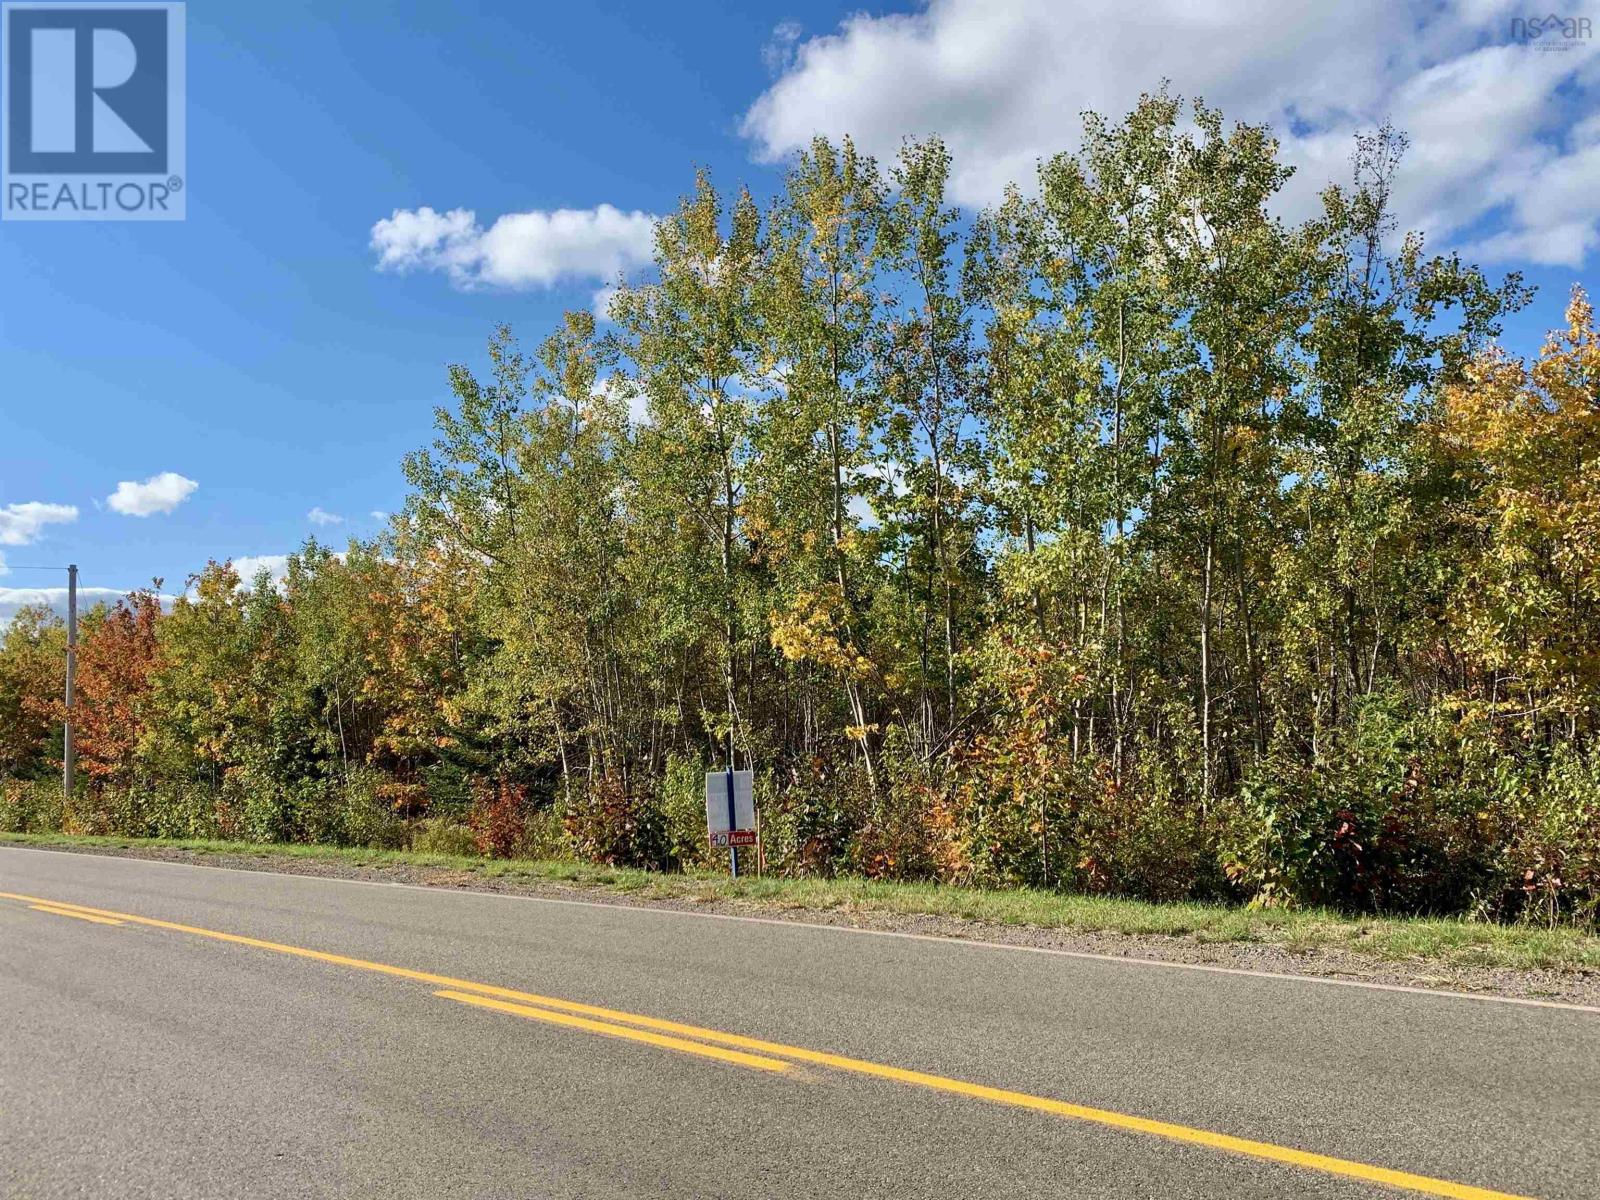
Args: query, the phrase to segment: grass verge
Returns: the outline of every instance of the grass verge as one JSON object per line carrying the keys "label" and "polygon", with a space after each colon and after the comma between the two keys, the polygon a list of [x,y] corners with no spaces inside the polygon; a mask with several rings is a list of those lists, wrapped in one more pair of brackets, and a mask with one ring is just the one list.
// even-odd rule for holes
{"label": "grass verge", "polygon": [[667,874],[563,860],[503,860],[372,849],[196,840],[0,833],[0,844],[184,851],[197,855],[328,861],[373,868],[401,866],[465,873],[489,880],[555,884],[621,893],[643,900],[729,901],[782,910],[860,912],[945,917],[999,926],[1020,926],[1082,933],[1184,939],[1195,942],[1266,945],[1296,953],[1335,949],[1386,962],[1436,963],[1442,966],[1600,972],[1600,937],[1577,929],[1498,924],[1450,918],[1402,917],[1354,917],[1322,909],[1262,910],[1187,902],[1165,903],[1031,890],[988,890],[936,884],[884,882],[855,878],[825,879],[732,878],[715,874]]}

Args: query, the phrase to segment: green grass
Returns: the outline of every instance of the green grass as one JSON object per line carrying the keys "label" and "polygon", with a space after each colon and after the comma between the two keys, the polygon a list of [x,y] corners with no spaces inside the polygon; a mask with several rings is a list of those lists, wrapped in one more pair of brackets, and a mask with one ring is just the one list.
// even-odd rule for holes
{"label": "green grass", "polygon": [[1200,943],[1259,944],[1300,952],[1336,948],[1381,962],[1600,972],[1600,937],[1580,930],[1421,917],[1352,917],[1320,909],[1262,910],[1187,902],[1165,903],[1027,890],[987,890],[934,884],[881,882],[855,878],[830,879],[731,878],[714,873],[666,874],[562,860],[505,860],[371,849],[192,840],[0,833],[0,842],[52,846],[183,850],[198,855],[237,855],[263,859],[329,860],[377,868],[402,865],[462,872],[485,879],[550,883],[622,893],[645,900],[730,901],[774,909],[933,915],[1001,925],[1191,940]]}

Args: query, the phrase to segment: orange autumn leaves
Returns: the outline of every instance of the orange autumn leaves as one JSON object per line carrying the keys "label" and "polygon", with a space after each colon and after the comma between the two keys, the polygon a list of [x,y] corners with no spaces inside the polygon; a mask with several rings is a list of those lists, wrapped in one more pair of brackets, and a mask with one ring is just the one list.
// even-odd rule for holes
{"label": "orange autumn leaves", "polygon": [[124,780],[132,774],[136,750],[143,732],[147,697],[157,662],[157,626],[161,613],[160,599],[155,590],[141,590],[126,598],[90,625],[78,651],[76,738],[79,765],[93,780]]}

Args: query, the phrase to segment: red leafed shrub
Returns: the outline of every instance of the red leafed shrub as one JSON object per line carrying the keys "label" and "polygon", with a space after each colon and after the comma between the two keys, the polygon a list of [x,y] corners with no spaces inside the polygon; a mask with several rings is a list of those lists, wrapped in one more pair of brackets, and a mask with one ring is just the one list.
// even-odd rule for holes
{"label": "red leafed shrub", "polygon": [[468,819],[478,851],[485,856],[505,858],[514,857],[525,839],[528,808],[527,792],[525,786],[502,779],[492,784],[484,783],[478,787]]}
{"label": "red leafed shrub", "polygon": [[618,772],[598,772],[586,786],[577,790],[564,808],[565,830],[575,853],[581,858],[613,866],[662,867],[667,859],[667,835],[662,810],[654,794],[639,795],[629,792]]}

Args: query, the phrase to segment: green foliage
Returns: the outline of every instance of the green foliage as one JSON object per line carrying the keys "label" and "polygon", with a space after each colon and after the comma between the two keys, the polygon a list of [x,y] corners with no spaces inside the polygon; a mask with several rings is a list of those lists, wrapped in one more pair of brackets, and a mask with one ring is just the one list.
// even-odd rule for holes
{"label": "green foliage", "polygon": [[706,833],[705,784],[706,767],[703,761],[673,754],[668,757],[659,792],[659,805],[667,858],[670,865],[683,869],[710,865],[718,856],[710,848]]}
{"label": "green foliage", "polygon": [[1528,834],[1532,816],[1557,795],[1542,769],[1515,769],[1512,760],[1501,759],[1497,768],[1465,758],[1458,730],[1440,716],[1418,713],[1397,692],[1390,690],[1359,700],[1350,726],[1317,764],[1300,764],[1281,754],[1265,761],[1226,810],[1222,857],[1229,878],[1259,905],[1337,904],[1379,912],[1451,912],[1477,910],[1516,916],[1522,905],[1507,902],[1504,853],[1512,841]]}
{"label": "green foliage", "polygon": [[194,782],[147,787],[137,786],[104,792],[103,796],[108,802],[107,831],[157,838],[210,838],[220,835],[215,793],[208,787]]}
{"label": "green foliage", "polygon": [[381,777],[368,768],[355,768],[341,785],[341,829],[338,841],[342,844],[387,849],[403,849],[410,841],[410,832],[405,821],[397,815],[393,803],[384,798]]}
{"label": "green foliage", "polygon": [[1480,907],[1491,916],[1529,920],[1552,925],[1569,920],[1593,926],[1600,921],[1600,752],[1592,748],[1582,755],[1568,746],[1556,746],[1547,765],[1532,778],[1503,778],[1497,805],[1500,828],[1491,848],[1492,875],[1479,896]]}
{"label": "green foliage", "polygon": [[64,827],[62,790],[59,782],[55,780],[0,779],[0,831],[18,833],[61,831]]}
{"label": "green foliage", "polygon": [[908,142],[890,164],[818,138],[767,208],[701,174],[658,231],[649,280],[620,283],[603,332],[590,313],[572,312],[530,352],[502,325],[489,339],[485,369],[454,363],[431,445],[405,458],[406,508],[375,541],[301,547],[279,587],[213,562],[165,615],[151,592],[85,618],[79,719],[86,788],[57,811],[44,794],[59,765],[61,629],[42,611],[18,617],[0,646],[0,818],[13,827],[378,846],[419,845],[491,856],[570,855],[618,867],[717,867],[703,832],[702,773],[731,759],[757,771],[765,871],[794,876],[944,881],[1162,899],[1201,898],[1376,912],[1467,912],[1509,920],[1594,922],[1598,903],[1595,763],[1600,752],[1600,425],[1593,417],[1600,347],[1582,294],[1535,365],[1494,352],[1499,320],[1529,299],[1516,276],[1499,282],[1395,229],[1390,198],[1405,139],[1387,128],[1357,139],[1351,185],[1327,189],[1317,215],[1292,224],[1275,215],[1288,171],[1272,133],[1160,91],[1117,122],[1090,115],[1077,151],[1053,156],[990,211],[963,215],[950,203],[951,154],[938,139]]}
{"label": "green foliage", "polygon": [[291,805],[287,788],[273,772],[258,765],[247,764],[229,772],[224,781],[222,793],[235,835],[252,842],[282,842],[295,840]]}
{"label": "green foliage", "polygon": [[42,607],[24,607],[16,614],[0,639],[0,778],[33,779],[53,774],[61,752],[60,731],[54,719],[54,702],[64,691],[66,629],[61,619]]}
{"label": "green foliage", "polygon": [[443,818],[433,818],[420,821],[412,828],[410,849],[416,853],[458,857],[469,857],[478,855],[477,840],[471,827]]}
{"label": "green foliage", "polygon": [[817,756],[793,764],[770,791],[758,787],[757,800],[761,807],[763,849],[769,869],[786,875],[830,877],[853,866],[860,856],[852,850],[859,845],[856,837],[874,793],[873,778],[863,757],[838,761]]}

